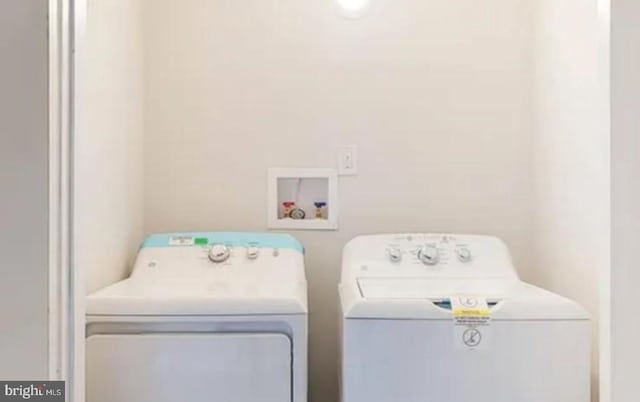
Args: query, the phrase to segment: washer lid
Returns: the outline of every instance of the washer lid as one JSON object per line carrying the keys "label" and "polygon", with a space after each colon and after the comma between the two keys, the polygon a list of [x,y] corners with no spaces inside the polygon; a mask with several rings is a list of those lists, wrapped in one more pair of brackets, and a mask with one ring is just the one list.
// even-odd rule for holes
{"label": "washer lid", "polygon": [[517,280],[470,280],[410,278],[360,278],[355,281],[345,283],[340,286],[342,309],[345,318],[394,319],[424,319],[447,320],[451,319],[450,298],[457,295],[471,295],[486,298],[490,306],[492,319],[499,320],[587,320],[588,316],[585,310],[574,302],[545,290]]}
{"label": "washer lid", "polygon": [[357,283],[362,297],[369,299],[420,299],[439,300],[448,299],[451,295],[464,294],[482,295],[490,299],[503,299],[514,293],[514,289],[521,286],[521,282],[516,280],[509,281],[494,279],[470,279],[460,280],[416,278],[358,278]]}

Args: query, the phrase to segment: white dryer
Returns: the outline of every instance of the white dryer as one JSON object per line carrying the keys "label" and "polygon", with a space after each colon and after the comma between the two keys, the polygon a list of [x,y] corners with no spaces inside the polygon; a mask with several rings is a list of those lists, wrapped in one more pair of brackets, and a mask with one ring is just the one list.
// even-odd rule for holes
{"label": "white dryer", "polygon": [[179,233],[149,236],[141,247],[131,277],[87,297],[86,370],[87,402],[203,402],[222,401],[245,402],[305,402],[307,397],[307,298],[302,245],[292,237],[282,234],[224,233]]}
{"label": "white dryer", "polygon": [[357,237],[344,248],[340,291],[342,315],[341,320],[341,397],[344,402],[590,402],[590,352],[589,321],[585,310],[572,301],[520,281],[504,243],[497,238],[470,235],[411,234],[395,234]]}

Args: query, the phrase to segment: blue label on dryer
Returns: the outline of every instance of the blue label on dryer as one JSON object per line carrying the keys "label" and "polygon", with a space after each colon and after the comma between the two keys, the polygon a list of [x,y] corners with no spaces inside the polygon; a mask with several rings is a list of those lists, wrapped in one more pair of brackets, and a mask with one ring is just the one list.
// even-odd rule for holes
{"label": "blue label on dryer", "polygon": [[141,247],[142,248],[177,247],[204,246],[216,244],[224,244],[233,247],[246,247],[250,246],[264,248],[291,249],[304,253],[304,248],[301,243],[291,236],[287,234],[263,233],[237,232],[189,232],[185,233],[175,233],[153,234],[146,238]]}

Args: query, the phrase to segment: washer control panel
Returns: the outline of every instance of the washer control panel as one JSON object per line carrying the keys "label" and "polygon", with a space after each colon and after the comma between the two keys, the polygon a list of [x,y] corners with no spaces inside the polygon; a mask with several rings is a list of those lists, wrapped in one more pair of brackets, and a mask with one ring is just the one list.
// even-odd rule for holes
{"label": "washer control panel", "polygon": [[469,239],[461,238],[451,235],[444,235],[435,237],[426,235],[407,235],[388,239],[388,244],[386,248],[389,261],[393,263],[399,263],[408,261],[416,263],[419,262],[427,266],[437,266],[440,264],[448,264],[452,258],[463,264],[472,263],[474,255],[472,249],[474,248]]}
{"label": "washer control panel", "polygon": [[499,239],[490,236],[442,234],[390,234],[386,235],[361,236],[354,239],[345,247],[343,258],[343,275],[351,273],[359,277],[366,276],[415,276],[481,278],[517,278],[507,246]]}

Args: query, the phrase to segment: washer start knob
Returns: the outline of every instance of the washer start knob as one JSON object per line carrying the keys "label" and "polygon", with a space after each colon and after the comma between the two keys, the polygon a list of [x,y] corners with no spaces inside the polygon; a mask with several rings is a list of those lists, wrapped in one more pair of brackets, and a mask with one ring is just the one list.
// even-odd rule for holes
{"label": "washer start knob", "polygon": [[464,263],[469,262],[472,260],[472,255],[471,251],[467,248],[466,247],[456,248],[456,254],[458,258],[458,260]]}
{"label": "washer start knob", "polygon": [[418,251],[418,258],[426,265],[432,266],[438,264],[440,258],[438,249],[434,246],[430,245],[426,245]]}
{"label": "washer start knob", "polygon": [[208,256],[211,261],[215,263],[221,263],[227,260],[230,256],[230,249],[226,245],[220,244],[214,244],[209,251]]}

